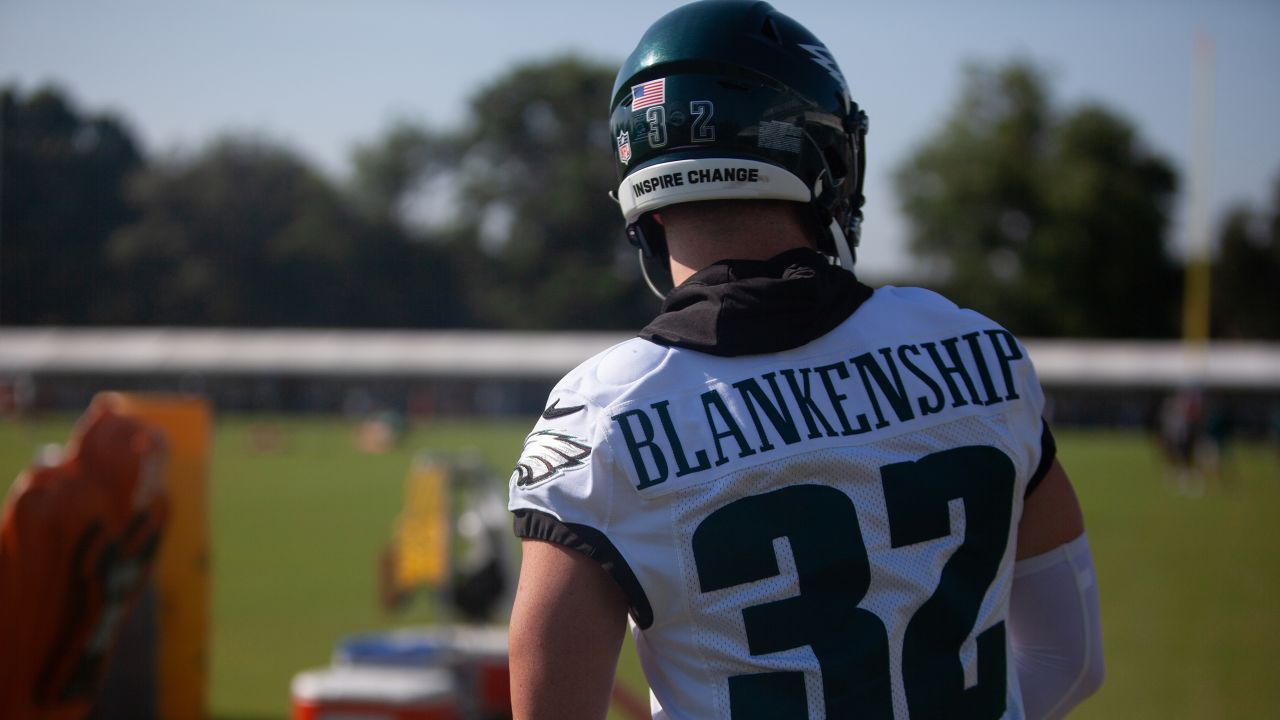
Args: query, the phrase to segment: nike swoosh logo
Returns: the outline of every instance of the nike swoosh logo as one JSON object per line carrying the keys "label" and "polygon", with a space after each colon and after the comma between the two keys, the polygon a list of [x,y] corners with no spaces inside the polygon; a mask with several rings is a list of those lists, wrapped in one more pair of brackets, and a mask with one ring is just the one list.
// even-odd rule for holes
{"label": "nike swoosh logo", "polygon": [[558,405],[559,400],[555,399],[550,406],[546,408],[542,414],[542,419],[550,420],[570,415],[575,413],[584,409],[586,405],[571,406],[560,408]]}

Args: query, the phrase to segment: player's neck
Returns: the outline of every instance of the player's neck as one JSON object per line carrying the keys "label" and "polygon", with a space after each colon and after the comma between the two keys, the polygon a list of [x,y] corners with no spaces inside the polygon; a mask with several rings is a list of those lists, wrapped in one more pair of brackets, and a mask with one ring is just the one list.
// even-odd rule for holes
{"label": "player's neck", "polygon": [[720,203],[714,204],[693,203],[669,209],[662,214],[673,281],[677,286],[703,268],[722,260],[766,260],[791,249],[814,246],[799,213],[788,203]]}

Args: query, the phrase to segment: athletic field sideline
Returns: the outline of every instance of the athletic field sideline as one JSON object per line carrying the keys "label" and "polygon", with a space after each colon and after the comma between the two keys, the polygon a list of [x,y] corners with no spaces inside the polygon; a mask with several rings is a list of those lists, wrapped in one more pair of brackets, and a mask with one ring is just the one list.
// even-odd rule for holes
{"label": "athletic field sideline", "polygon": [[[1280,659],[1280,537],[1275,518],[1280,512],[1280,450],[1254,442],[1229,447],[1224,475],[1198,500],[1179,495],[1168,488],[1154,443],[1138,432],[1058,431],[1060,455],[1081,496],[1100,580],[1108,677],[1103,689],[1072,718],[1280,718],[1280,684],[1274,681]],[[378,456],[356,451],[350,424],[334,418],[270,418],[238,416],[217,419],[210,498],[214,533],[211,719],[218,720],[266,720],[287,717],[289,678],[299,670],[326,665],[335,640],[346,633],[430,622],[432,603],[421,600],[402,616],[385,617],[376,606],[375,557],[389,536],[410,460],[417,450],[475,449],[492,464],[495,481],[503,484],[531,422],[440,421],[414,425],[400,448]],[[64,441],[73,418],[56,416],[25,423],[0,419],[0,485],[6,488],[40,444]],[[629,646],[619,671],[621,681],[639,692],[644,683]],[[262,450],[263,438],[275,440],[278,448]]]}

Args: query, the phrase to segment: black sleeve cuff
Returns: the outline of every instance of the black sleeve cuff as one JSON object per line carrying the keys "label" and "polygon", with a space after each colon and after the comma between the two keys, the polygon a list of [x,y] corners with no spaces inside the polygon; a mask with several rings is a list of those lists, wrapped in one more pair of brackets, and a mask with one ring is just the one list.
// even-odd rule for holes
{"label": "black sleeve cuff", "polygon": [[572,523],[565,523],[546,513],[537,510],[522,509],[514,511],[513,529],[516,536],[525,539],[546,541],[582,553],[600,564],[621,588],[629,603],[629,611],[637,626],[644,630],[653,624],[653,611],[645,593],[634,573],[621,554],[608,538],[598,530],[589,526]]}
{"label": "black sleeve cuff", "polygon": [[1024,499],[1032,494],[1049,471],[1056,457],[1056,442],[1046,420],[1042,420],[1041,453],[1039,462],[1035,471],[1029,481],[1024,495]]}

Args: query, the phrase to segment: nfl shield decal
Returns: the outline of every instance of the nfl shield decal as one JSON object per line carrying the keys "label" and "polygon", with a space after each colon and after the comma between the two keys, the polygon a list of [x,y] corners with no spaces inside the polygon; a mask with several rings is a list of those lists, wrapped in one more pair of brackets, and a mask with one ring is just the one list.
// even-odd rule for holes
{"label": "nfl shield decal", "polygon": [[622,131],[617,138],[617,148],[619,161],[625,165],[629,163],[632,155],[628,131]]}

